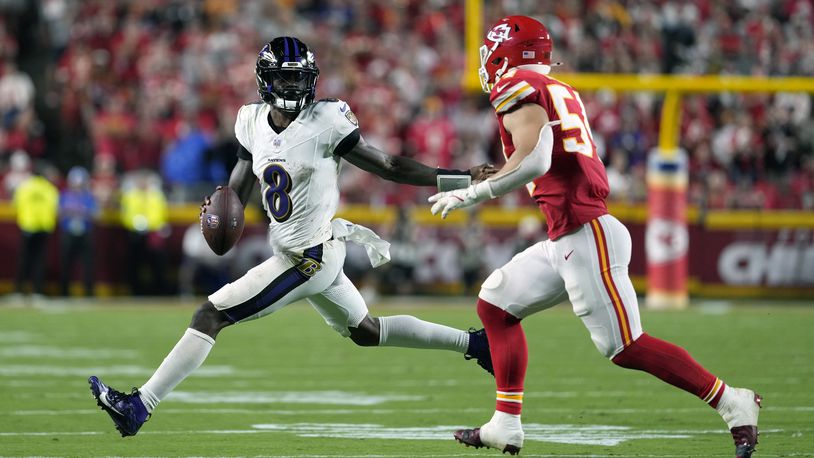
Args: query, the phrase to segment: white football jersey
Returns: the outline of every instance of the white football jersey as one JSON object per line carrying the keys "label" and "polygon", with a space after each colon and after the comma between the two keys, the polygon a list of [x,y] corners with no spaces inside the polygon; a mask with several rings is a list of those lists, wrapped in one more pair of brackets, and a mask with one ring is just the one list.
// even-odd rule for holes
{"label": "white football jersey", "polygon": [[[338,177],[340,169],[340,157],[336,154],[338,145],[343,151],[348,144],[354,145],[358,139],[358,122],[346,102],[329,98],[313,103],[304,108],[290,125],[278,135],[267,122],[271,107],[263,102],[243,105],[238,112],[235,128],[236,139],[252,155],[252,168],[260,183],[263,204],[270,219],[269,240],[275,251],[300,251],[327,241],[331,236],[331,221],[337,210],[339,199]],[[349,142],[339,145],[346,137]]]}

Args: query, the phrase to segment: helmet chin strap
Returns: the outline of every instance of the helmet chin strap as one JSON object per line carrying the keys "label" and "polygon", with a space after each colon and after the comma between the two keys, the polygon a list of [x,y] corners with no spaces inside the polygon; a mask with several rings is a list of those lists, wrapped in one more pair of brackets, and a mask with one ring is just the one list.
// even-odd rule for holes
{"label": "helmet chin strap", "polygon": [[500,76],[501,78],[508,68],[508,59],[504,57],[503,60],[503,64],[500,69],[498,69],[495,73],[495,83],[500,78]]}

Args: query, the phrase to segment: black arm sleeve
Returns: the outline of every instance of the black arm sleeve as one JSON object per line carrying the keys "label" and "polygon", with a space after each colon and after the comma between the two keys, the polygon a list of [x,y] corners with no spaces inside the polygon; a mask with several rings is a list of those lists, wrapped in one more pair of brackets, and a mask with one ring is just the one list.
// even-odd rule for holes
{"label": "black arm sleeve", "polygon": [[[376,148],[360,139],[357,144],[346,153],[343,159],[364,170],[377,175],[389,181],[420,186],[436,186],[436,178],[439,173],[439,169],[433,168],[409,158],[398,156],[392,156]],[[453,171],[440,169],[447,173]],[[468,172],[460,171],[461,175]]]}
{"label": "black arm sleeve", "polygon": [[251,153],[241,144],[239,144],[238,149],[236,154],[239,159],[241,159],[251,161],[252,159]]}
{"label": "black arm sleeve", "polygon": [[333,154],[337,156],[342,157],[354,148],[358,144],[360,137],[360,132],[358,128],[357,128],[340,141],[334,150]]}

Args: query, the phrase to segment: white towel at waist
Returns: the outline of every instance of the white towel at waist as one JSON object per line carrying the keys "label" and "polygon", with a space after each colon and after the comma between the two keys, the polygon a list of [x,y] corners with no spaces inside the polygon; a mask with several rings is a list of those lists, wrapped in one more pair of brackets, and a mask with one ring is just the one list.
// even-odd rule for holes
{"label": "white towel at waist", "polygon": [[390,243],[380,238],[375,232],[368,228],[348,221],[340,218],[337,218],[331,221],[333,236],[336,240],[349,241],[362,245],[365,249],[371,263],[374,268],[384,264],[390,261],[390,255],[389,251]]}

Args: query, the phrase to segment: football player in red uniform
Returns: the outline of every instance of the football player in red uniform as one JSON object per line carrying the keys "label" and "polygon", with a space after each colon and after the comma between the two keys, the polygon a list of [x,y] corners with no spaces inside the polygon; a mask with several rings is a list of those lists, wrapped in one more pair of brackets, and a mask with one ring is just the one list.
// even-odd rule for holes
{"label": "football player in red uniform", "polygon": [[605,201],[609,191],[605,170],[594,144],[585,109],[577,90],[550,76],[552,41],[544,25],[526,16],[509,16],[498,21],[490,30],[481,49],[480,79],[496,112],[506,163],[493,177],[466,188],[432,195],[432,213],[446,216],[449,211],[492,199],[526,185],[547,219],[549,239],[536,244],[517,255],[505,265],[491,273],[481,286],[477,309],[489,337],[497,388],[497,399],[495,415],[482,427],[454,432],[456,440],[475,447],[488,446],[516,455],[522,446],[524,437],[520,417],[527,360],[527,346],[521,319],[569,299],[577,316],[584,322],[597,349],[618,366],[646,371],[666,382],[697,396],[721,413],[735,440],[737,457],[750,457],[757,442],[757,421],[761,398],[751,390],[730,387],[704,368],[682,348],[642,332],[637,301],[628,273],[632,241],[625,226],[608,213]]}

